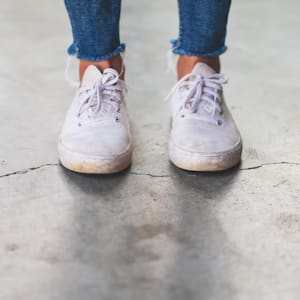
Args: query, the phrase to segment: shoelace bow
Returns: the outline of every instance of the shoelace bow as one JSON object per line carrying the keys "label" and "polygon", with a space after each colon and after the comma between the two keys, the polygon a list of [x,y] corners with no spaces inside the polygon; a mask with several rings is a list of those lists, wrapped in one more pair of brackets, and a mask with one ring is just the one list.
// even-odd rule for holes
{"label": "shoelace bow", "polygon": [[79,94],[82,99],[79,109],[78,116],[81,116],[84,112],[88,111],[95,115],[100,112],[102,104],[106,102],[113,106],[115,111],[118,112],[120,108],[122,90],[122,86],[118,83],[119,77],[118,72],[113,69],[106,69],[102,75],[101,79],[95,82],[93,85],[80,88]]}
{"label": "shoelace bow", "polygon": [[180,80],[176,84],[164,100],[167,101],[173,96],[174,92],[183,88],[186,88],[187,92],[184,98],[183,97],[175,110],[174,115],[175,115],[182,110],[186,113],[194,114],[198,112],[201,103],[205,102],[205,105],[202,106],[204,110],[209,113],[213,118],[217,110],[220,113],[222,113],[222,107],[221,109],[222,99],[221,94],[222,88],[222,84],[227,83],[228,79],[224,74],[217,73],[204,76],[193,74],[187,74]]}

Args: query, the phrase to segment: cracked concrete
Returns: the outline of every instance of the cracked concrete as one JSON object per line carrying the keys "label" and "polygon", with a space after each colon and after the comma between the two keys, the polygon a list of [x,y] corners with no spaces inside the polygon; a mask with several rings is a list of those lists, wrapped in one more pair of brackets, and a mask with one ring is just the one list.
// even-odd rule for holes
{"label": "cracked concrete", "polygon": [[240,168],[240,170],[248,170],[257,169],[265,166],[276,165],[300,165],[300,163],[296,162],[291,162],[283,161],[281,162],[276,162],[262,163],[258,165],[244,168]]}
{"label": "cracked concrete", "polygon": [[29,167],[29,168],[16,171],[1,175],[0,178],[8,177],[10,176],[17,175],[21,175],[28,174],[29,172],[37,170],[42,168],[55,166],[59,166],[59,164],[57,163],[47,163],[37,166],[33,167]]}
{"label": "cracked concrete", "polygon": [[253,300],[298,300],[300,296],[300,185],[299,180],[300,150],[299,96],[300,88],[298,76],[300,40],[296,38],[300,24],[300,1],[290,0],[275,4],[272,0],[233,1],[228,33],[229,52],[223,57],[223,69],[231,79],[225,90],[228,103],[243,135],[244,149],[242,164],[228,172],[212,173],[198,173],[179,170],[168,162],[166,149],[169,129],[169,108],[162,100],[176,79],[165,71],[169,39],[177,35],[176,1],[168,0],[158,2],[130,0],[123,2],[122,37],[127,43],[127,77],[130,89],[130,111],[135,142],[133,165],[121,174],[102,176],[76,174],[63,169],[57,161],[56,144],[63,118],[74,92],[63,80],[66,49],[71,40],[68,22],[62,1],[44,1],[42,6],[37,0],[29,0],[20,10],[20,3],[15,0],[2,2],[0,14],[0,33],[4,40],[0,49],[0,104],[0,140],[0,299],[11,300],[82,300],[157,300]]}
{"label": "cracked concrete", "polygon": [[[46,163],[39,166],[31,167],[30,167],[26,169],[16,171],[1,175],[0,178],[9,177],[9,176],[18,175],[22,175],[27,174],[32,171],[38,170],[42,168],[55,166],[56,167],[61,165],[58,163]],[[246,168],[239,168],[240,171],[251,170],[260,168],[264,166],[281,165],[300,165],[300,163],[292,162],[274,162],[272,163],[262,163],[262,164]],[[143,176],[147,176],[155,178],[167,178],[171,176],[167,174],[161,174],[141,173],[136,172],[132,171],[129,171],[128,174],[130,175]],[[195,172],[188,172],[191,174],[197,175],[197,173]],[[129,170],[125,170],[124,173],[128,171]]]}

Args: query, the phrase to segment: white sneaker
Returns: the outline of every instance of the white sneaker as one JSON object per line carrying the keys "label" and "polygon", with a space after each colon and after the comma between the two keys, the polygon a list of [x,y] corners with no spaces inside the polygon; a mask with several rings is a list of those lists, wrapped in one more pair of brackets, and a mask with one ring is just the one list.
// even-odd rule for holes
{"label": "white sneaker", "polygon": [[87,69],[84,74],[81,86],[76,94],[75,98],[68,111],[60,137],[58,146],[59,158],[63,166],[70,170],[82,173],[93,173],[97,174],[114,173],[122,170],[128,167],[131,163],[132,151],[132,144],[126,104],[127,90],[124,81],[120,79],[117,71],[113,69],[107,69],[102,73],[95,66],[91,65]]}
{"label": "white sneaker", "polygon": [[173,164],[185,170],[198,171],[209,171],[224,170],[233,167],[241,161],[242,143],[240,134],[225,102],[223,97],[222,84],[226,83],[227,79],[225,75],[217,73],[207,65],[203,63],[198,63],[190,74],[186,75],[176,84],[165,100],[171,99],[172,109],[172,127],[169,140],[169,157]]}

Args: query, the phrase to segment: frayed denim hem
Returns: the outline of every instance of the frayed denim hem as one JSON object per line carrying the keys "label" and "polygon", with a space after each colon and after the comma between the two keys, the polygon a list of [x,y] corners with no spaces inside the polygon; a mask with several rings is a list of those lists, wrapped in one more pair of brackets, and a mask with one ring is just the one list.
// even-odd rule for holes
{"label": "frayed denim hem", "polygon": [[91,56],[93,55],[87,55],[80,53],[80,49],[73,43],[68,49],[67,51],[68,55],[78,57],[76,58],[88,61],[101,61],[109,59],[125,51],[126,45],[125,43],[121,43],[115,50],[108,54],[99,56],[100,55]]}
{"label": "frayed denim hem", "polygon": [[191,56],[209,57],[218,56],[219,56],[227,51],[228,47],[225,45],[214,51],[205,53],[196,52],[188,51],[180,47],[180,43],[178,39],[172,39],[170,42],[172,46],[172,52],[175,54]]}

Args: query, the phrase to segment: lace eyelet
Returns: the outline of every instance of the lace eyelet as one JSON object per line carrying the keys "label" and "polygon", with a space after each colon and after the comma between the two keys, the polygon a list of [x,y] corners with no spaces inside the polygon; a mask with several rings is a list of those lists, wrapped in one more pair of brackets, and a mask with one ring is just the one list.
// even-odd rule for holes
{"label": "lace eyelet", "polygon": [[184,118],[186,116],[183,114],[182,113],[181,118]]}
{"label": "lace eyelet", "polygon": [[222,120],[218,119],[217,124],[219,126],[221,126],[223,124]]}
{"label": "lace eyelet", "polygon": [[118,117],[115,118],[116,122],[120,122],[120,118]]}
{"label": "lace eyelet", "polygon": [[80,127],[83,125],[79,122],[78,125]]}

